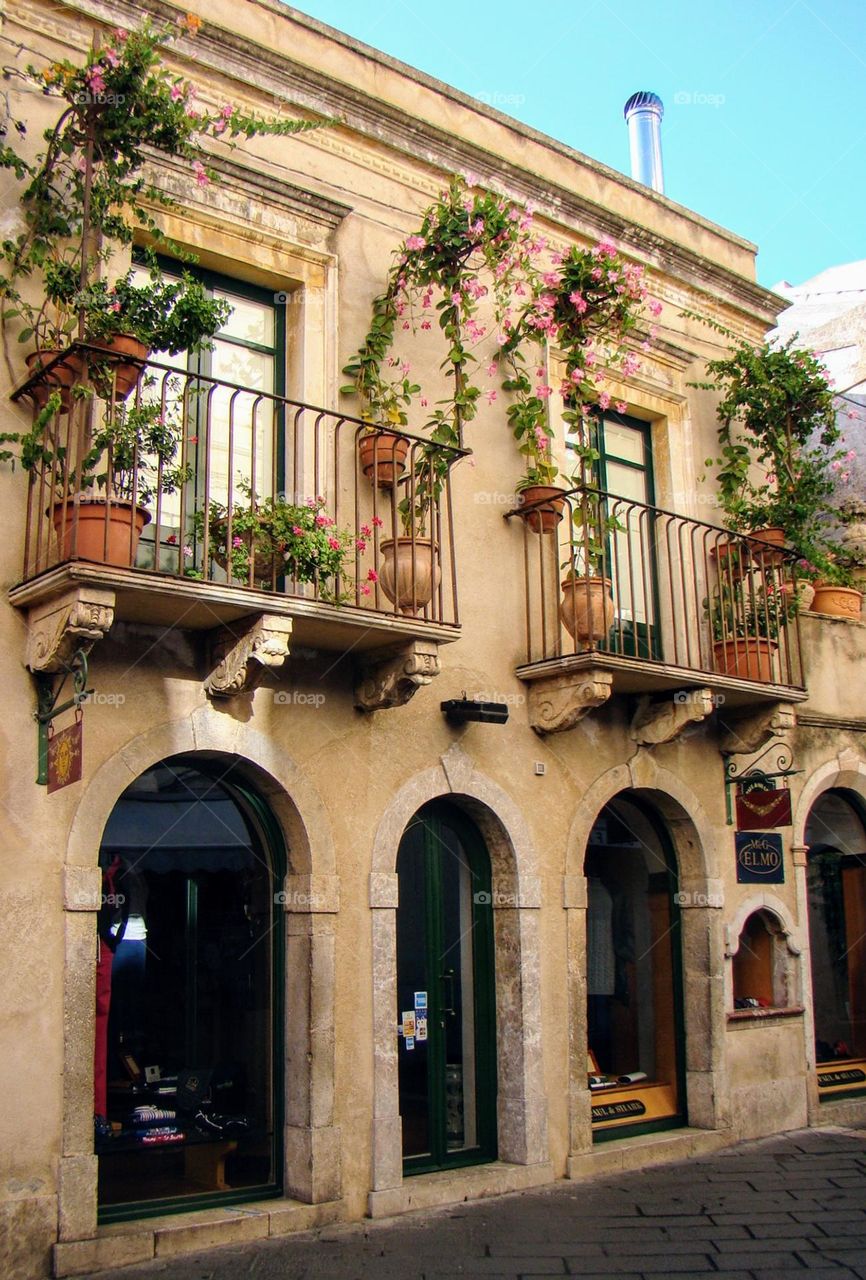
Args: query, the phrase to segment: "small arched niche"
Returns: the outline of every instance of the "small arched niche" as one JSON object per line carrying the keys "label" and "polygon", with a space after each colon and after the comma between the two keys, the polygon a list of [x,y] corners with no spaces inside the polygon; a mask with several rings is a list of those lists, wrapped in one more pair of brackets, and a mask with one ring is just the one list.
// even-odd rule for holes
{"label": "small arched niche", "polygon": [[732,955],[732,994],[734,1010],[738,1012],[758,1012],[799,1008],[797,974],[794,951],[790,944],[787,930],[777,915],[766,907],[760,907],[747,915],[740,928],[736,948]]}

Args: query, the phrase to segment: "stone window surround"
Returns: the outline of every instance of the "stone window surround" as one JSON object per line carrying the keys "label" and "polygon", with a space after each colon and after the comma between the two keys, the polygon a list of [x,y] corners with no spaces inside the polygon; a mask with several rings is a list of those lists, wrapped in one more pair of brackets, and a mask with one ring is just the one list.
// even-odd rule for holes
{"label": "stone window surround", "polygon": [[[409,1193],[403,1187],[401,1122],[399,1110],[398,1051],[395,1023],[397,1005],[396,916],[398,889],[395,858],[405,828],[420,807],[433,799],[451,800],[478,826],[491,859],[494,932],[498,1090],[497,1099],[498,1160],[508,1165],[537,1167],[537,1182],[550,1180],[546,1098],[542,1057],[539,928],[541,893],[535,852],[526,823],[513,801],[497,785],[478,772],[469,756],[456,743],[441,759],[440,764],[414,777],[396,793],[379,824],[374,841],[370,890],[373,938],[373,1029],[375,1062],[373,1118],[373,1166],[369,1211],[372,1217],[409,1208]],[[407,1187],[424,1181],[425,1174],[406,1180]]]}
{"label": "stone window surround", "polygon": [[63,1112],[58,1194],[59,1241],[93,1240],[97,1233],[97,1158],[93,1149],[93,1052],[95,1021],[96,913],[102,884],[97,860],[102,831],[117,800],[132,781],[161,760],[178,755],[233,759],[270,809],[284,836],[289,861],[286,882],[284,1195],[314,1206],[341,1198],[341,1134],[334,1122],[335,1035],[334,1030],[335,914],[339,909],[339,883],[327,810],[300,768],[255,729],[201,707],[187,719],[158,727],[135,738],[99,768],[82,793],[70,827],[63,877],[65,923]]}

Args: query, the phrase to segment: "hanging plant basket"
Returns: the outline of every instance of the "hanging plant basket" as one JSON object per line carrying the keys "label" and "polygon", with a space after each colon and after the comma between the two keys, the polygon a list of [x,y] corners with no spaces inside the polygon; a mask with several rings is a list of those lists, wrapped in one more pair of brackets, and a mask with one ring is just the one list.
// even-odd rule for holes
{"label": "hanging plant basket", "polygon": [[406,460],[410,443],[405,437],[389,432],[366,433],[358,439],[359,462],[364,475],[380,489],[391,489],[404,473],[406,468]]}
{"label": "hanging plant basket", "polygon": [[77,352],[70,352],[59,362],[49,369],[45,368],[54,359],[62,354],[60,350],[38,350],[27,355],[26,360],[29,376],[33,376],[46,369],[40,380],[32,385],[30,390],[36,409],[40,410],[44,408],[52,391],[60,391],[60,412],[68,413],[71,406],[71,388],[82,378],[84,366],[82,356]]}
{"label": "hanging plant basket", "polygon": [[532,504],[543,502],[545,504],[530,511],[521,511],[521,517],[532,531],[539,533],[546,533],[555,529],[562,520],[565,506],[565,491],[557,486],[531,485],[522,489],[520,493],[521,506],[528,507]]}

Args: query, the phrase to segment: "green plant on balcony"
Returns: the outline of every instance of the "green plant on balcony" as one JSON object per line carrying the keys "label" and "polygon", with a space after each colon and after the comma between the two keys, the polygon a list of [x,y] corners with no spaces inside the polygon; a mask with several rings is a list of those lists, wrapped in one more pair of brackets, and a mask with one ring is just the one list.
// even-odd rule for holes
{"label": "green plant on balcony", "polygon": [[775,641],[797,609],[774,582],[753,583],[749,577],[739,577],[730,582],[724,580],[715,587],[710,597],[703,600],[704,610],[710,624],[714,641],[724,641],[736,638],[742,639],[747,637]]}
{"label": "green plant on balcony", "polygon": [[[853,455],[842,448],[835,399],[822,364],[814,354],[796,348],[797,334],[781,347],[738,340],[727,356],[707,362],[709,380],[691,385],[718,392],[719,457],[706,459],[708,467],[715,464],[726,527],[736,531],[757,533],[769,529],[780,529],[793,552],[815,565],[833,549],[828,539],[827,511],[840,479],[847,480],[846,465]],[[735,337],[727,328],[707,321],[724,336]]]}
{"label": "green plant on balcony", "polygon": [[[284,577],[296,583],[316,584],[318,597],[332,603],[340,603],[347,595],[337,587],[337,579],[345,583],[350,580],[349,563],[366,549],[366,541],[347,531],[338,529],[333,518],[326,513],[324,499],[318,497],[302,503],[291,502],[281,495],[258,498],[248,481],[240,481],[238,485],[242,498],[229,507],[216,501],[196,511],[192,523],[196,539],[203,544],[207,525],[208,554],[236,583],[270,589],[275,579]],[[377,581],[377,575],[371,569],[360,589],[363,594],[369,594],[367,583]]]}
{"label": "green plant on balcony", "polygon": [[[321,121],[266,118],[240,111],[230,104],[210,112],[197,105],[196,87],[164,65],[163,50],[178,39],[194,37],[202,21],[189,15],[176,23],[157,28],[148,19],[137,31],[116,30],[93,46],[80,64],[64,59],[42,68],[28,66],[22,80],[58,102],[58,119],[43,132],[44,147],[35,157],[7,141],[0,146],[0,164],[19,180],[23,229],[0,244],[0,313],[5,333],[14,322],[20,326],[19,341],[36,343],[37,367],[44,366],[51,353],[63,349],[76,331],[79,338],[106,338],[125,317],[150,337],[161,321],[146,321],[146,297],[138,297],[134,310],[128,274],[111,284],[100,278],[137,237],[147,236],[151,278],[149,288],[156,310],[165,313],[167,290],[156,264],[157,247],[185,256],[163,233],[152,210],[171,208],[176,203],[144,170],[151,151],[187,162],[191,181],[204,188],[217,178],[204,140],[232,141],[260,134],[288,135],[320,126]],[[219,328],[217,311],[208,316],[190,278],[172,286],[172,334],[178,341],[185,326],[205,340]],[[135,313],[124,317],[123,299]],[[18,134],[26,137],[26,124],[19,122]]]}

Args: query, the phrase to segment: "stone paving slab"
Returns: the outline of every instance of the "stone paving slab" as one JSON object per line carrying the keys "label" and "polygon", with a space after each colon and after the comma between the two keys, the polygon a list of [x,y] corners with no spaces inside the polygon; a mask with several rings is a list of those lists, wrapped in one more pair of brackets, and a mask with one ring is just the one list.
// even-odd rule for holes
{"label": "stone paving slab", "polygon": [[162,1259],[99,1273],[99,1280],[233,1280],[242,1275],[264,1280],[529,1280],[572,1275],[584,1280],[659,1280],[663,1275],[685,1280],[866,1280],[866,1131],[852,1129],[805,1131],[755,1142],[668,1166],[575,1182],[563,1181],[537,1189],[376,1222],[365,1221]]}

